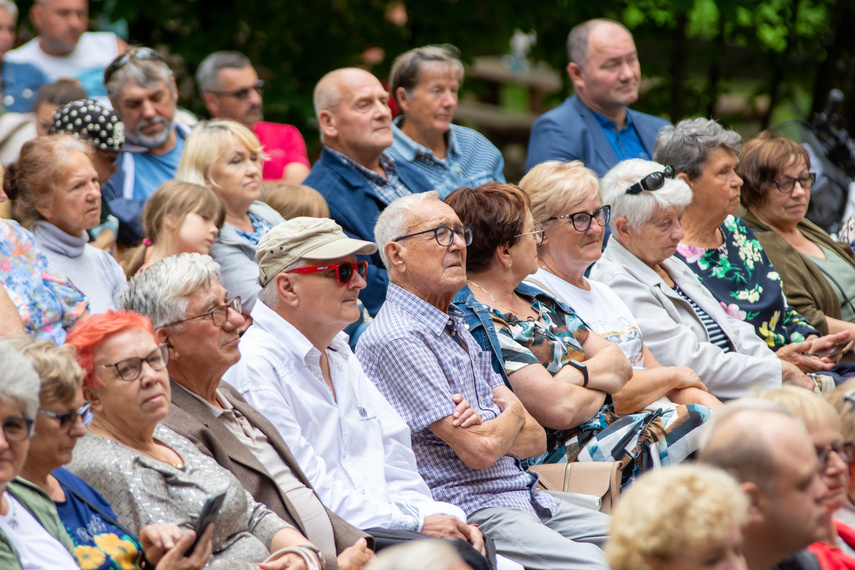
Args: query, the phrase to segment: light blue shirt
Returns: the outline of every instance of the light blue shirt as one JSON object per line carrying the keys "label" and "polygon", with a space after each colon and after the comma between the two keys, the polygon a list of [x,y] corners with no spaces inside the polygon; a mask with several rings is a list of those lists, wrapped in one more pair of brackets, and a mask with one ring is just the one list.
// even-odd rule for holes
{"label": "light blue shirt", "polygon": [[397,161],[407,161],[426,177],[443,199],[454,190],[461,187],[470,187],[474,188],[491,181],[506,182],[503,173],[504,164],[501,152],[481,134],[471,129],[452,124],[447,134],[447,156],[443,159],[437,158],[430,149],[415,142],[398,127],[405,117],[401,116],[394,121],[392,126],[394,138],[393,145],[386,151]]}
{"label": "light blue shirt", "polygon": [[632,123],[631,117],[629,113],[626,114],[624,127],[619,130],[615,122],[592,110],[593,114],[602,128],[604,133],[616,155],[620,161],[636,158],[651,160],[651,158],[644,147]]}
{"label": "light blue shirt", "polygon": [[185,139],[181,130],[176,129],[176,143],[174,148],[163,154],[156,155],[149,152],[133,155],[134,173],[133,198],[137,200],[147,200],[162,183],[174,179],[185,145]]}

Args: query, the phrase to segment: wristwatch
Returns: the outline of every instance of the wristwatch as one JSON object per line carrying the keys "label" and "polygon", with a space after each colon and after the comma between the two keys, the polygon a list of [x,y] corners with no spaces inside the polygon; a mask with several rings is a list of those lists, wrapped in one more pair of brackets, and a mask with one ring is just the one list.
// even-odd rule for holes
{"label": "wristwatch", "polygon": [[585,364],[574,359],[572,359],[567,363],[572,366],[581,372],[583,376],[583,387],[587,387],[589,381],[589,377],[587,367]]}
{"label": "wristwatch", "polygon": [[321,570],[323,570],[326,566],[326,561],[324,556],[322,552],[317,548],[311,545],[305,544],[298,547],[303,549],[308,550],[315,554],[319,561]]}

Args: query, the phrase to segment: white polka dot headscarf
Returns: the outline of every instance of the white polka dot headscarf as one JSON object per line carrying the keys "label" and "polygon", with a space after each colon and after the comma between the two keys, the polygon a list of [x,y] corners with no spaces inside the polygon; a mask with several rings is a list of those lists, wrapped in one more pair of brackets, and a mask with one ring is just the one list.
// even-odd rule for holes
{"label": "white polka dot headscarf", "polygon": [[136,152],[149,150],[141,147],[131,147],[125,143],[125,131],[124,124],[115,112],[96,101],[85,99],[69,103],[58,109],[54,114],[49,134],[63,133],[71,134],[87,141],[97,149],[105,151],[123,152]]}

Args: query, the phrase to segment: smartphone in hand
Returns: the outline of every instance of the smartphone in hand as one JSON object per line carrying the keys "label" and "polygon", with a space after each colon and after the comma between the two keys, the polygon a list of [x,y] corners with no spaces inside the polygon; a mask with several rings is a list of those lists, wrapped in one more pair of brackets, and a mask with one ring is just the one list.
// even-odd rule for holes
{"label": "smartphone in hand", "polygon": [[184,555],[190,557],[200,539],[205,529],[209,524],[214,523],[225,499],[226,493],[228,489],[228,483],[223,489],[209,496],[208,496],[197,521],[195,528],[196,537],[193,543]]}

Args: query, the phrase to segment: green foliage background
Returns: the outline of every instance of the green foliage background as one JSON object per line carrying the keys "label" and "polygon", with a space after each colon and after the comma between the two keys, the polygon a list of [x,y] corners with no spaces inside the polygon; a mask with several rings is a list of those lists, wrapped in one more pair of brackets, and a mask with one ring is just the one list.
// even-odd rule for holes
{"label": "green foliage background", "polygon": [[[743,117],[719,117],[726,121],[755,120],[757,129],[786,116],[803,116],[823,106],[825,95],[832,86],[847,92],[849,116],[855,100],[855,36],[848,28],[855,19],[855,1],[846,0],[555,0],[540,2],[517,0],[406,0],[407,23],[399,28],[384,17],[393,0],[243,0],[239,2],[212,2],[204,0],[90,0],[90,15],[127,20],[130,42],[152,45],[169,53],[179,81],[182,104],[203,115],[203,110],[195,94],[191,75],[203,57],[214,50],[237,49],[250,56],[269,85],[264,99],[267,119],[294,123],[313,141],[311,93],[315,83],[327,70],[361,63],[361,55],[368,47],[382,47],[387,57],[371,71],[384,78],[395,55],[409,48],[429,43],[448,42],[458,46],[467,62],[480,55],[506,53],[513,29],[535,30],[539,38],[531,56],[561,70],[566,66],[565,39],[570,27],[592,17],[609,17],[624,22],[634,34],[641,56],[643,75],[656,81],[636,107],[675,120],[688,115],[713,115],[721,95],[736,95],[749,102],[762,95],[772,104]],[[32,0],[23,0],[19,5],[24,15]],[[566,96],[566,92],[555,94],[555,102]]]}

